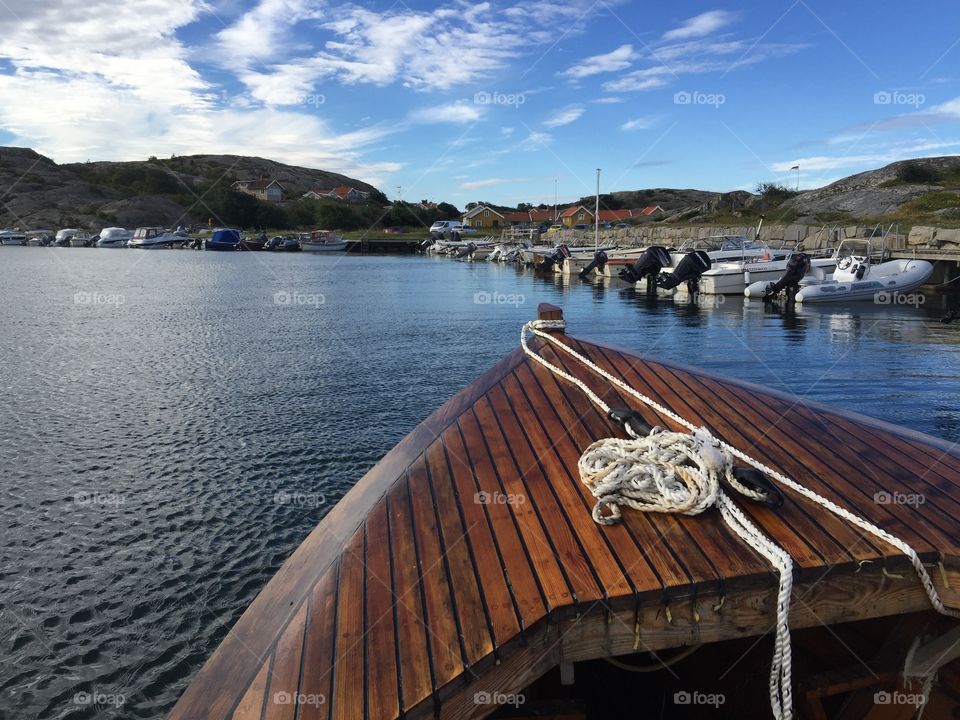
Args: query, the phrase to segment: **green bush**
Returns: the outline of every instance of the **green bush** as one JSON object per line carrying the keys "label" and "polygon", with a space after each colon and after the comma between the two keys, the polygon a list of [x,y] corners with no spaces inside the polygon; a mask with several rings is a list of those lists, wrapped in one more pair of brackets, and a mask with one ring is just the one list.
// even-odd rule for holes
{"label": "green bush", "polygon": [[917,162],[906,162],[897,169],[896,174],[897,179],[902,183],[911,184],[935,184],[939,182],[940,178],[940,174],[937,169]]}

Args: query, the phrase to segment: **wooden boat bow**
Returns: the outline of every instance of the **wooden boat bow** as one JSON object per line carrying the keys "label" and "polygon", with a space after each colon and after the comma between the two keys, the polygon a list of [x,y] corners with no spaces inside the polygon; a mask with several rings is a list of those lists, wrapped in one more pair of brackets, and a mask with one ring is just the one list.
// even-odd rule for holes
{"label": "wooden boat bow", "polygon": [[[726,529],[715,511],[692,517],[624,511],[622,524],[600,528],[590,517],[593,498],[577,477],[577,458],[593,440],[624,434],[595,408],[577,388],[556,378],[517,348],[426,419],[369,471],[314,529],[245,612],[180,698],[170,719],[481,717],[498,708],[485,698],[517,692],[559,664],[763,634],[773,627],[776,581],[767,562]],[[957,518],[960,507],[960,456],[950,444],[915,432],[752,385],[558,333],[557,337],[659,403],[907,541],[930,566],[938,592],[948,606],[960,607]],[[792,557],[795,564],[791,627],[800,628],[929,609],[929,602],[904,555],[788,491],[781,509],[745,503],[742,510]],[[530,346],[544,358],[578,376],[612,406],[633,408],[651,424],[670,425],[535,338]],[[540,319],[562,319],[560,308],[541,305]]]}

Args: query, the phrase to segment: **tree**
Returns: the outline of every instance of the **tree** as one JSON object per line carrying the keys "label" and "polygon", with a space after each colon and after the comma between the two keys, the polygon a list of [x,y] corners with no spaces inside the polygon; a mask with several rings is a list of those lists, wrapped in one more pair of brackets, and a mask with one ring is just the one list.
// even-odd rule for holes
{"label": "tree", "polygon": [[453,219],[459,217],[461,213],[457,207],[447,202],[442,202],[438,204],[437,209],[440,219]]}

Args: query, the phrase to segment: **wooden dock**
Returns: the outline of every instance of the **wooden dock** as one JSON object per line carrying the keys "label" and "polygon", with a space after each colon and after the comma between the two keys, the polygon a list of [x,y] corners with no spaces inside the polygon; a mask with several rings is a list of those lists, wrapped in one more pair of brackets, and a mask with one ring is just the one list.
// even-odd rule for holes
{"label": "wooden dock", "polygon": [[[559,380],[517,348],[428,418],[383,458],[318,525],[246,611],[185,692],[170,716],[174,720],[482,717],[498,707],[476,704],[477,692],[516,693],[559,664],[766,634],[774,624],[777,579],[768,563],[728,530],[715,510],[694,517],[625,511],[623,523],[603,528],[590,519],[594,499],[577,476],[578,457],[593,440],[624,435],[574,386]],[[929,567],[946,605],[960,607],[960,455],[951,445],[921,434],[752,385],[560,334],[563,341],[659,403],[910,543]],[[931,605],[904,555],[787,490],[779,510],[741,501],[744,512],[794,559],[794,602],[789,620],[794,629],[928,610]],[[670,425],[536,339],[535,352],[579,377],[612,406],[637,409],[651,425]]]}

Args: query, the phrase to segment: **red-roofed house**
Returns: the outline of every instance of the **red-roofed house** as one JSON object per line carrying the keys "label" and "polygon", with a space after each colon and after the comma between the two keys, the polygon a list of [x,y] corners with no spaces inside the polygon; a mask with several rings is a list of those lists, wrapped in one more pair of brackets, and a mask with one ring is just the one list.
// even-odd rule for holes
{"label": "red-roofed house", "polygon": [[662,213],[665,211],[658,204],[653,206],[648,206],[639,212],[639,216],[644,217],[653,215],[657,213]]}
{"label": "red-roofed house", "polygon": [[462,215],[462,221],[465,226],[479,228],[492,228],[499,227],[504,221],[504,216],[495,210],[484,205],[480,205],[467,212]]}
{"label": "red-roofed house", "polygon": [[639,216],[639,212],[632,210],[609,210],[603,209],[599,211],[599,221],[602,223],[619,223],[630,218]]}
{"label": "red-roofed house", "polygon": [[563,225],[569,228],[579,224],[594,224],[594,213],[581,205],[568,208],[560,214],[560,218]]}
{"label": "red-roofed house", "polygon": [[275,179],[262,178],[257,180],[241,180],[233,183],[232,187],[237,190],[256,197],[261,200],[271,202],[282,202],[284,199],[284,195],[285,188]]}

